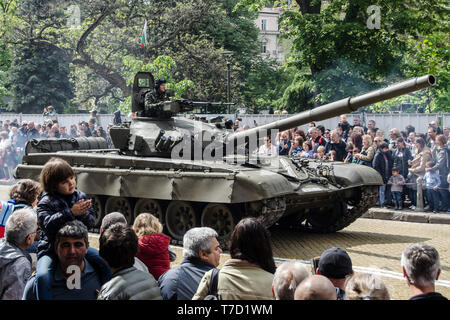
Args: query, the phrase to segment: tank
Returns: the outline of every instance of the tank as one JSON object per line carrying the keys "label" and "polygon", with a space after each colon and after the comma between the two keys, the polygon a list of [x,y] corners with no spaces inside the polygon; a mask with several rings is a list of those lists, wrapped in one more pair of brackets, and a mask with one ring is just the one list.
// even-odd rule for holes
{"label": "tank", "polygon": [[153,89],[154,81],[152,73],[138,72],[135,77],[133,85],[132,110],[137,116],[130,121],[110,127],[110,133],[115,149],[107,149],[105,144],[97,138],[87,138],[29,141],[22,162],[15,170],[15,178],[29,178],[37,180],[44,164],[52,157],[61,157],[70,163],[77,175],[77,187],[91,198],[95,211],[97,227],[105,214],[115,211],[123,212],[130,224],[139,213],[148,212],[158,217],[175,243],[179,243],[188,229],[197,226],[209,226],[218,231],[221,243],[227,239],[237,222],[244,217],[257,217],[268,227],[276,224],[322,233],[335,232],[349,225],[376,203],[382,178],[375,170],[367,166],[283,156],[266,156],[254,151],[268,135],[275,137],[278,130],[284,130],[308,123],[355,111],[360,107],[432,86],[436,81],[434,76],[428,75],[411,79],[355,97],[350,97],[334,102],[261,126],[247,130],[234,132],[231,128],[232,123],[219,117],[209,120],[179,114],[192,111],[195,107],[206,107],[215,103],[180,100],[165,101],[145,107],[145,94]]}

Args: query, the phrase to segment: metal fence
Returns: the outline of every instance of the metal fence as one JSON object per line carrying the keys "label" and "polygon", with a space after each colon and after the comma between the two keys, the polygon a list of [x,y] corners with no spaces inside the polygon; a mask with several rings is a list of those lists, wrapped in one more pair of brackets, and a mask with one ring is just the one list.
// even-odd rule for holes
{"label": "metal fence", "polygon": [[[358,114],[347,114],[347,120],[352,126],[354,117],[359,116],[362,123],[367,127],[368,120],[374,120],[376,123],[376,127],[384,131],[386,135],[389,130],[393,128],[397,128],[402,132],[408,124],[415,127],[416,132],[426,133],[429,123],[434,120],[439,121],[441,126],[450,126],[450,113],[442,114],[425,114],[421,113],[407,114],[374,114],[360,113]],[[258,125],[262,125],[268,123],[288,117],[289,115],[262,115],[244,115],[240,116],[244,125],[246,124],[252,127],[254,126],[253,121],[255,120]],[[332,129],[336,128],[340,120],[339,116],[321,121],[315,121],[316,125],[322,125],[328,129]],[[306,132],[308,128],[308,124],[302,125],[298,127]]]}
{"label": "metal fence", "polygon": [[[369,120],[374,120],[377,127],[381,129],[386,133],[392,128],[397,128],[402,131],[408,125],[414,126],[416,132],[426,133],[428,125],[433,119],[440,122],[441,126],[450,126],[450,113],[430,114],[419,113],[387,114],[377,114],[356,113],[347,115],[348,122],[352,125],[354,116],[359,116],[366,127]],[[253,114],[245,114],[237,116],[242,119],[240,126],[247,125],[251,128],[254,127],[254,120],[259,125],[266,124],[284,118],[291,116],[289,115]],[[34,121],[36,124],[45,122],[42,114],[22,114],[4,113],[0,115],[0,120],[11,120],[18,119],[19,123],[23,121]],[[61,126],[65,126],[68,128],[73,124],[77,124],[81,121],[88,121],[90,114],[58,114],[56,117]],[[328,129],[334,129],[339,122],[339,116],[321,121],[316,121],[316,125],[322,125]],[[112,123],[113,118],[113,114],[98,114],[100,125],[105,128]],[[218,116],[218,114],[205,114],[197,116],[203,116],[207,118]],[[237,115],[231,114],[222,114],[234,120]],[[298,127],[306,131],[308,128],[308,123]],[[127,116],[122,116],[123,121]]]}
{"label": "metal fence", "polygon": [[[2,113],[0,116],[0,120],[11,120],[18,119],[19,125],[23,120],[28,122],[32,121],[36,124],[43,124],[46,118],[41,114],[20,114],[6,113]],[[88,121],[90,117],[90,114],[58,114],[54,116],[57,120],[60,126],[65,126],[68,130],[72,124],[77,124],[81,121]],[[100,125],[105,129],[107,128],[108,124],[112,124],[113,118],[113,114],[98,114],[97,116]],[[123,116],[122,119],[126,119],[126,116]]]}

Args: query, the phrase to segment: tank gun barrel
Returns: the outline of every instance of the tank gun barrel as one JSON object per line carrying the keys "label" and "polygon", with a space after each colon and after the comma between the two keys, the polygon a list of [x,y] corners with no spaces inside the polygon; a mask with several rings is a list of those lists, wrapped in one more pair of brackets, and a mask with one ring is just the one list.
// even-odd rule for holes
{"label": "tank gun barrel", "polygon": [[409,79],[395,84],[354,97],[349,97],[305,111],[287,118],[276,121],[271,123],[247,130],[231,134],[227,138],[227,142],[240,140],[253,135],[258,135],[269,130],[277,129],[281,131],[285,130],[314,121],[319,121],[343,114],[355,111],[362,107],[422,89],[433,86],[436,82],[436,78],[432,74]]}

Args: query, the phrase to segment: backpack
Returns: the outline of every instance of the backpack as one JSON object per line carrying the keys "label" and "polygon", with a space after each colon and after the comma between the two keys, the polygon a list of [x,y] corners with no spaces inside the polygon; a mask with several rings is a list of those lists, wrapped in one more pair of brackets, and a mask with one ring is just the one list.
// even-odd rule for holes
{"label": "backpack", "polygon": [[0,199],[0,238],[4,237],[6,223],[9,217],[14,211],[14,209],[15,205],[12,203],[8,201],[9,202],[1,201]]}
{"label": "backpack", "polygon": [[219,296],[217,291],[218,287],[218,281],[219,271],[221,271],[215,268],[214,268],[212,272],[211,277],[209,289],[208,294],[204,299],[205,300],[219,300]]}

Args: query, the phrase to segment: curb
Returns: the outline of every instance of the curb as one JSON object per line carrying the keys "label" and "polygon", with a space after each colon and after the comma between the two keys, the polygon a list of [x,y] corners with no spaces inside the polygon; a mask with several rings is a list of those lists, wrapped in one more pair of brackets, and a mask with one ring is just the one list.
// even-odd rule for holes
{"label": "curb", "polygon": [[406,222],[424,223],[441,224],[450,224],[450,214],[443,213],[439,213],[417,212],[405,209],[401,211],[397,211],[384,208],[371,208],[365,213],[360,217],[363,218],[385,220],[401,221]]}

